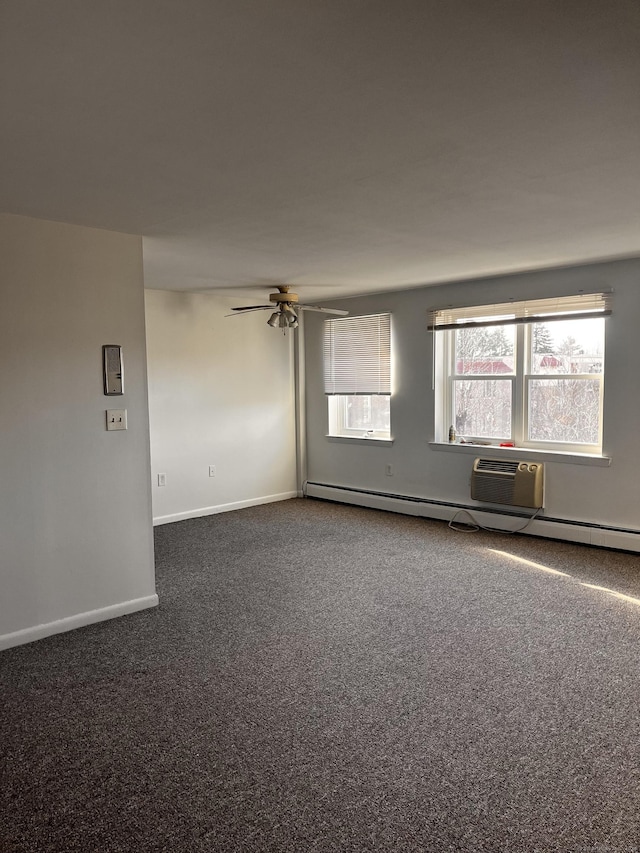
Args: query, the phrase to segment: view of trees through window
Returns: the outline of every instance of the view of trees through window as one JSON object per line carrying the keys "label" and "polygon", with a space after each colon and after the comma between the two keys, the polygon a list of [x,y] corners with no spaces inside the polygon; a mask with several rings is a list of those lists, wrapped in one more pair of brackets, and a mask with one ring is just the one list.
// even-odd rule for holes
{"label": "view of trees through window", "polygon": [[453,392],[455,408],[455,426],[457,434],[490,439],[511,438],[512,408],[512,377],[515,372],[515,326],[496,326],[461,329],[455,332],[455,375],[460,376],[495,376],[501,379],[454,379]]}
{"label": "view of trees through window", "polygon": [[526,413],[526,440],[574,444],[599,444],[601,386],[604,362],[604,319],[594,318],[533,324],[519,336],[526,344],[522,368],[518,370],[516,327],[507,325],[459,329],[455,331],[454,365],[452,387],[456,433],[491,440],[512,439],[519,424],[519,414],[513,412],[514,388],[520,382]]}
{"label": "view of trees through window", "polygon": [[604,319],[595,318],[577,321],[557,321],[557,330],[554,323],[534,324],[532,330],[531,377],[528,384],[528,439],[534,441],[550,441],[574,444],[598,444],[600,433],[601,386],[604,363]]}

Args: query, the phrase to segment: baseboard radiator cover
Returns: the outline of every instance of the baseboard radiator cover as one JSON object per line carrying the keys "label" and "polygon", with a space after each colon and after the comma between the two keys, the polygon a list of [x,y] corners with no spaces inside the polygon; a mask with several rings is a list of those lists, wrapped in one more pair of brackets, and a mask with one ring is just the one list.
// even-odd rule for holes
{"label": "baseboard radiator cover", "polygon": [[[472,504],[455,503],[424,498],[379,492],[351,487],[308,481],[304,491],[306,497],[319,499],[445,521],[450,521],[457,512],[467,509],[483,525],[507,531],[522,526],[522,521],[531,515],[523,511],[482,507]],[[531,535],[594,546],[640,553],[640,530],[630,529],[544,516],[533,520],[522,535]]]}

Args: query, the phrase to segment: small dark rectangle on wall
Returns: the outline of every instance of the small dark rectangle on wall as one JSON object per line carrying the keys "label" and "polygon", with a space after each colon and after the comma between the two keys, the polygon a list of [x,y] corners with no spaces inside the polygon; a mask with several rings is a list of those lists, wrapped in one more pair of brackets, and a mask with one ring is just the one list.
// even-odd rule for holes
{"label": "small dark rectangle on wall", "polygon": [[123,394],[123,374],[122,347],[118,345],[102,345],[103,357],[104,394],[108,396],[118,396]]}

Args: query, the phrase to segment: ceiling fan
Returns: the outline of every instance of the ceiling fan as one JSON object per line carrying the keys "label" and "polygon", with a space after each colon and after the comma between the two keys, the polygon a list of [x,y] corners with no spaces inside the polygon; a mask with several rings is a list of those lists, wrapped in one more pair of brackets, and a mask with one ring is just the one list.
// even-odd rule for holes
{"label": "ceiling fan", "polygon": [[348,311],[317,306],[298,304],[298,294],[291,292],[289,285],[277,285],[277,292],[269,294],[269,300],[271,304],[233,308],[232,311],[240,313],[247,313],[262,310],[275,309],[267,322],[269,326],[284,329],[298,327],[298,311],[314,311],[343,316],[348,314]]}

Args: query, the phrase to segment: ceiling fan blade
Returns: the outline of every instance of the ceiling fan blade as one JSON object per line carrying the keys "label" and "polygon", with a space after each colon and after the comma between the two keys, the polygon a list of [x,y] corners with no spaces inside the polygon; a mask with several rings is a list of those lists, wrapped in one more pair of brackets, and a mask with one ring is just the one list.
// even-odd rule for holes
{"label": "ceiling fan blade", "polygon": [[273,305],[267,306],[252,306],[245,308],[232,308],[231,310],[237,313],[229,314],[225,315],[226,317],[239,316],[245,313],[250,313],[252,312],[270,309],[273,310]]}
{"label": "ceiling fan blade", "polygon": [[345,310],[339,309],[324,308],[319,306],[315,306],[299,304],[296,307],[297,309],[314,311],[319,312],[327,313],[337,315],[348,315],[349,312]]}
{"label": "ceiling fan blade", "polygon": [[239,312],[253,310],[261,310],[273,307],[272,305],[259,305],[255,306],[250,306],[236,307],[231,309],[232,311]]}

